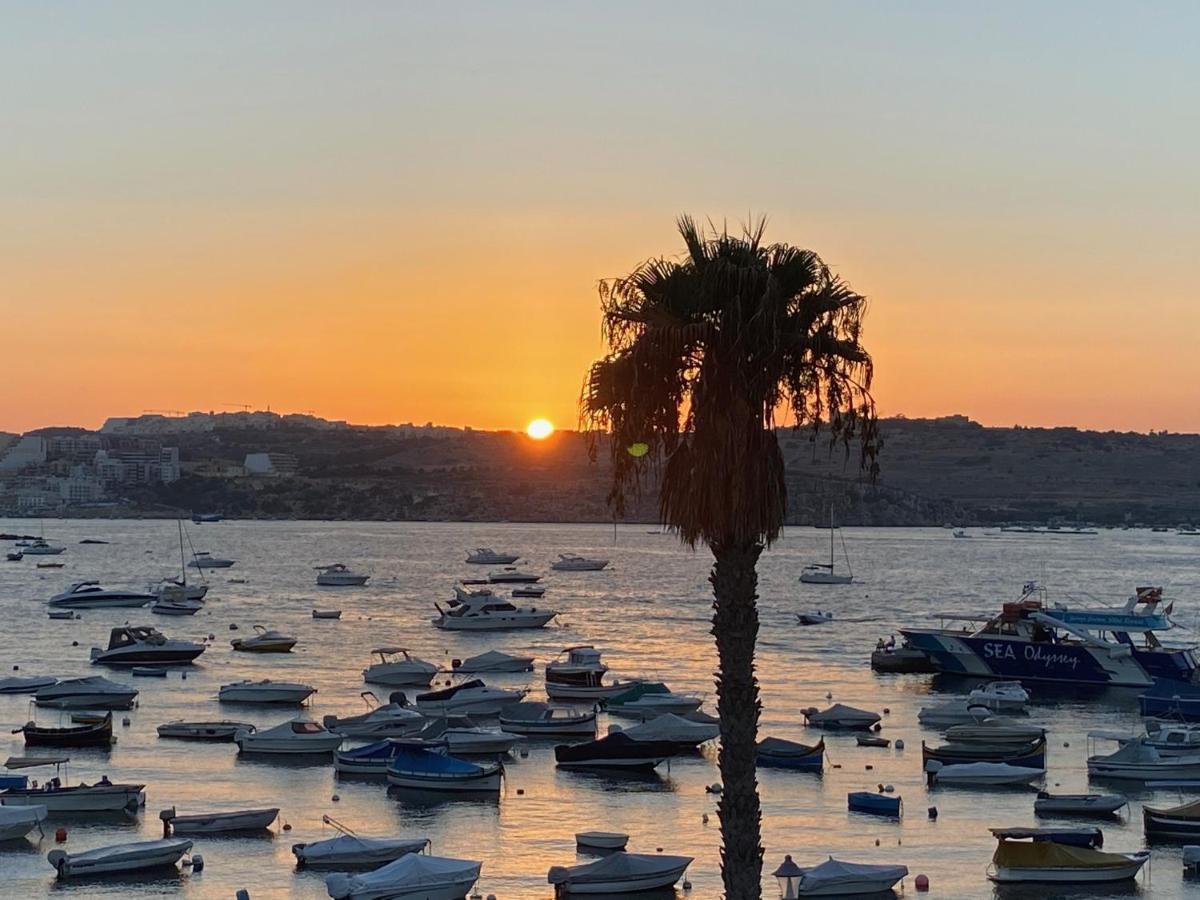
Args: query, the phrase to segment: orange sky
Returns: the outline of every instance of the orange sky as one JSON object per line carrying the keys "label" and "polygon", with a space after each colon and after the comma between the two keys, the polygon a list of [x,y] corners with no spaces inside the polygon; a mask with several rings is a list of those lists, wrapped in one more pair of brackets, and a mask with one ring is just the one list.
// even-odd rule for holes
{"label": "orange sky", "polygon": [[[678,247],[672,221],[679,212],[740,221],[750,212],[770,215],[769,237],[813,248],[872,300],[865,339],[875,358],[881,412],[923,416],[961,412],[989,424],[1073,424],[1101,429],[1200,431],[1195,305],[1197,65],[1177,21],[1071,19],[1030,32],[1005,12],[950,10],[921,22],[895,11],[806,13],[803,53],[767,15],[731,25],[714,13],[690,23],[618,4],[608,9],[426,10],[377,6],[357,19],[316,3],[283,20],[232,5],[71,21],[30,9],[0,39],[0,96],[11,115],[0,188],[0,305],[5,329],[0,431],[100,421],[149,409],[232,409],[231,403],[373,423],[416,421],[510,429],[540,415],[571,426],[585,366],[601,351],[596,281]],[[725,54],[722,68],[689,65]]]}

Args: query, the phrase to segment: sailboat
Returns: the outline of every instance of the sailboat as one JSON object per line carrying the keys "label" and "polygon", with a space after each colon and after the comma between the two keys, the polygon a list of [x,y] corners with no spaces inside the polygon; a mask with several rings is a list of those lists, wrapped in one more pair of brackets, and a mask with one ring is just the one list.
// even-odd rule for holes
{"label": "sailboat", "polygon": [[852,583],[853,577],[843,536],[842,542],[843,552],[846,562],[846,573],[842,574],[835,571],[835,561],[834,538],[836,529],[833,523],[833,512],[831,506],[829,531],[830,535],[830,560],[829,564],[819,563],[810,564],[804,567],[799,578],[800,582],[807,584],[840,585]]}
{"label": "sailboat", "polygon": [[152,611],[162,614],[191,615],[195,613],[200,607],[208,589],[201,569],[201,583],[189,585],[187,578],[187,568],[185,558],[183,525],[181,519],[178,523],[181,574],[178,579],[166,579],[155,591],[157,602],[151,607]]}

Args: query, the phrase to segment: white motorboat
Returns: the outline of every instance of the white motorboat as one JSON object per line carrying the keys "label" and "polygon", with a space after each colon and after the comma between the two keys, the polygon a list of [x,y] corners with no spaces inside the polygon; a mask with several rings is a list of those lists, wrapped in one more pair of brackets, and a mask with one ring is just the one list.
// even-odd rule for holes
{"label": "white motorboat", "polygon": [[264,680],[254,681],[245,680],[220,686],[218,697],[221,702],[258,703],[276,703],[301,704],[317,690],[313,686],[301,683]]}
{"label": "white motorboat", "polygon": [[702,703],[701,698],[672,692],[662,682],[644,682],[633,686],[627,691],[607,700],[606,707],[609,713],[644,720],[651,719],[668,714],[683,716],[696,711]]}
{"label": "white motorboat", "polygon": [[244,730],[236,732],[234,740],[242,753],[293,755],[312,755],[333,753],[341,744],[344,736],[327,730],[321,723],[301,718],[297,718],[260,731]]}
{"label": "white motorboat", "polygon": [[456,672],[465,674],[510,673],[533,671],[534,661],[533,657],[506,654],[495,650],[490,650],[480,654],[460,661],[452,660],[452,669]]}
{"label": "white motorboat", "polygon": [[1035,814],[1039,816],[1089,817],[1094,816],[1110,816],[1127,805],[1128,801],[1124,796],[1099,794],[1051,794],[1043,791],[1038,793],[1034,806]]}
{"label": "white motorboat", "polygon": [[407,648],[388,646],[375,648],[369,652],[380,657],[378,661],[362,671],[364,682],[395,686],[428,686],[438,671],[438,666],[411,655]]}
{"label": "white motorboat", "polygon": [[236,651],[258,653],[289,653],[297,642],[297,638],[260,625],[254,625],[255,635],[245,638],[238,638],[231,640],[231,646]]}
{"label": "white motorboat", "polygon": [[74,582],[67,590],[54,595],[48,602],[48,607],[68,609],[133,608],[143,607],[157,599],[155,595],[141,591],[113,590],[106,590],[100,587],[97,581]]}
{"label": "white motorboat", "polygon": [[867,730],[881,720],[880,714],[837,703],[825,710],[819,710],[814,707],[801,710],[808,725],[829,729],[844,729]]}
{"label": "white motorboat", "polygon": [[1059,843],[1053,839],[1054,834],[1038,829],[990,829],[999,842],[987,874],[996,883],[1102,883],[1133,879],[1150,858],[1149,850],[1130,853],[1114,853],[1099,851],[1095,842],[1090,846]]}
{"label": "white motorboat", "polygon": [[[1200,753],[1165,755],[1142,740],[1135,740],[1121,745],[1117,751],[1106,756],[1100,755],[1088,756],[1087,763],[1089,776],[1135,781],[1200,779]],[[1094,736],[1107,736],[1103,733]]]}
{"label": "white motorboat", "polygon": [[65,547],[51,544],[41,538],[37,538],[22,548],[23,555],[57,555],[61,554],[65,551]]}
{"label": "white motorboat", "polygon": [[215,742],[232,742],[237,732],[244,730],[255,731],[255,725],[226,720],[207,722],[191,722],[177,720],[157,726],[158,737]]}
{"label": "white motorboat", "polygon": [[452,755],[500,755],[508,753],[521,737],[517,735],[481,727],[465,715],[434,718],[418,731],[411,735],[409,740],[444,745]]}
{"label": "white motorboat", "polygon": [[540,736],[585,736],[591,738],[595,736],[597,714],[595,709],[586,709],[535,702],[521,702],[504,708],[499,717],[501,728],[508,733],[535,737]]}
{"label": "white motorboat", "polygon": [[812,867],[800,867],[793,862],[791,856],[787,855],[782,866],[773,874],[778,878],[791,880],[796,888],[790,895],[798,898],[811,897],[841,897],[889,892],[895,884],[908,875],[907,866],[899,865],[854,863],[835,859],[831,856],[826,861]]}
{"label": "white motorboat", "polygon": [[546,589],[544,586],[535,584],[519,584],[511,586],[510,593],[511,598],[532,599],[540,599],[546,594]]}
{"label": "white motorboat", "polygon": [[335,564],[316,567],[318,574],[315,582],[321,586],[343,587],[348,586],[362,586],[369,580],[370,576],[354,572],[341,562]]}
{"label": "white motorboat", "polygon": [[194,554],[194,558],[188,563],[188,567],[199,569],[208,569],[229,568],[235,565],[236,561],[231,559],[214,557],[207,551],[198,551]]}
{"label": "white motorboat", "polygon": [[605,851],[615,851],[624,850],[629,840],[629,835],[624,833],[599,831],[576,832],[575,837],[577,847],[582,848]]}
{"label": "white motorboat", "polygon": [[618,851],[592,863],[567,867],[554,866],[548,870],[548,883],[554,885],[556,891],[568,896],[602,894],[625,894],[669,888],[680,879],[692,861],[692,857],[657,854],[636,854]]}
{"label": "white motorboat", "polygon": [[41,688],[34,694],[34,701],[37,706],[64,709],[130,709],[139,692],[130,686],[110,680],[102,676],[91,676],[83,678],[62,680],[52,685]]}
{"label": "white motorboat", "polygon": [[487,686],[480,679],[473,679],[451,687],[416,695],[415,702],[416,710],[427,716],[473,715],[482,716],[496,716],[505,707],[520,701],[526,692],[522,690],[506,690]]}
{"label": "white motorboat", "polygon": [[493,584],[534,584],[541,580],[541,576],[521,571],[511,566],[489,572],[488,581]]}
{"label": "white motorboat", "polygon": [[0,694],[31,694],[43,688],[51,686],[58,682],[57,678],[49,676],[13,676],[0,679]]}
{"label": "white motorboat", "polygon": [[1009,717],[988,717],[977,723],[953,725],[946,730],[946,737],[950,742],[999,744],[1010,743],[1022,744],[1045,738],[1046,730],[1039,726],[1023,723]]}
{"label": "white motorboat", "polygon": [[478,548],[469,553],[465,561],[469,564],[486,565],[497,565],[506,566],[514,563],[519,559],[518,555],[494,551],[490,548]]}
{"label": "white motorboat", "polygon": [[796,615],[799,624],[806,626],[820,625],[829,623],[833,621],[834,617],[833,613],[814,610],[813,611],[798,613]]}
{"label": "white motorboat", "polygon": [[969,704],[985,706],[993,710],[1019,710],[1024,708],[1029,700],[1029,695],[1019,681],[993,681],[982,687],[972,690],[969,694],[967,699]]}
{"label": "white motorboat", "polygon": [[[719,737],[720,731],[719,725],[691,721],[672,714],[666,714],[623,730],[624,734],[637,741],[667,742],[675,745],[680,749],[695,749],[701,744]],[[610,726],[611,733],[618,726]]]}
{"label": "white motorboat", "polygon": [[91,647],[90,656],[92,663],[113,666],[168,665],[190,664],[205,651],[206,645],[189,641],[169,639],[151,626],[124,626],[111,629],[109,642],[106,649]]}
{"label": "white motorboat", "polygon": [[566,553],[559,555],[558,559],[551,564],[551,569],[557,571],[599,571],[605,569],[609,564],[609,560],[588,558],[574,554]]}
{"label": "white motorboat", "polygon": [[845,585],[853,582],[853,577],[843,536],[842,545],[846,566],[846,573],[836,572],[835,563],[834,536],[836,530],[833,525],[831,509],[829,532],[830,536],[830,560],[829,564],[815,563],[805,566],[802,570],[799,579],[801,583],[819,585]]}
{"label": "white motorboat", "polygon": [[455,586],[456,598],[450,602],[449,609],[444,611],[435,603],[439,616],[431,620],[436,627],[445,630],[498,630],[542,628],[557,614],[555,610],[532,607],[518,607],[489,590],[465,591]]}
{"label": "white motorboat", "polygon": [[41,824],[47,817],[48,811],[45,806],[0,806],[0,843],[22,839],[36,828],[42,834]]}
{"label": "white motorboat", "polygon": [[180,838],[169,838],[160,840],[119,844],[81,852],[70,852],[60,849],[51,850],[46,858],[57,871],[58,879],[116,874],[124,875],[134,872],[175,866],[192,847],[192,841]]}
{"label": "white motorboat", "polygon": [[974,705],[964,700],[952,700],[928,707],[923,707],[918,713],[918,722],[924,726],[936,728],[946,728],[953,725],[978,723],[993,715],[993,711],[984,706]]}
{"label": "white motorboat", "polygon": [[279,808],[271,808],[179,815],[174,807],[160,812],[160,818],[164,824],[164,831],[176,834],[217,834],[267,830],[278,816]]}
{"label": "white motorboat", "polygon": [[361,714],[344,717],[325,715],[322,721],[326,728],[348,738],[371,739],[405,737],[417,731],[426,724],[426,718],[414,709],[397,703],[380,704],[372,692],[362,692],[361,695],[369,710]]}
{"label": "white motorboat", "polygon": [[1006,763],[984,762],[960,763],[945,765],[936,760],[931,760],[925,765],[932,784],[952,786],[998,786],[1027,784],[1044,776],[1045,769],[1010,765]]}
{"label": "white motorboat", "polygon": [[371,872],[359,875],[333,874],[326,879],[326,887],[330,896],[336,900],[460,900],[468,895],[479,878],[482,862],[410,853]]}
{"label": "white motorboat", "polygon": [[1158,750],[1163,755],[1174,755],[1200,753],[1200,723],[1168,722],[1157,720],[1148,720],[1145,724],[1146,732],[1144,742]]}
{"label": "white motorboat", "polygon": [[428,839],[374,838],[360,835],[326,815],[322,817],[323,823],[331,825],[341,833],[335,837],[317,841],[293,844],[292,851],[297,860],[297,865],[314,868],[379,866],[409,854],[424,852],[430,843]]}
{"label": "white motorboat", "polygon": [[639,682],[634,680],[605,684],[603,679],[609,668],[602,661],[601,652],[591,645],[581,645],[566,648],[553,660],[545,666],[545,689],[548,697],[553,700],[575,700],[596,701],[605,700],[626,692]]}
{"label": "white motorboat", "polygon": [[150,610],[153,614],[176,616],[186,616],[195,615],[203,609],[203,601],[199,600],[183,598],[165,598],[161,597],[150,606]]}
{"label": "white motorboat", "polygon": [[207,584],[188,583],[185,577],[178,579],[167,579],[153,587],[151,591],[160,601],[169,601],[176,602],[183,601],[190,602],[203,601],[209,589]]}

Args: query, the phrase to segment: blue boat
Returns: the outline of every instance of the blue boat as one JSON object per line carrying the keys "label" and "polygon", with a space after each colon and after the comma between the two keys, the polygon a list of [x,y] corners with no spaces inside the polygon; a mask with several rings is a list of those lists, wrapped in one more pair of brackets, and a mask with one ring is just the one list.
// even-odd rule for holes
{"label": "blue boat", "polygon": [[1173,603],[1160,612],[1161,588],[1138,588],[1121,608],[1079,609],[1046,606],[1039,586],[1028,583],[1018,601],[1003,604],[1001,613],[979,628],[964,630],[946,628],[901,630],[909,646],[926,654],[940,672],[988,678],[1150,688],[1156,678],[1187,683],[1195,676],[1199,665],[1191,648],[1165,647],[1154,633],[1173,628],[1169,618]]}
{"label": "blue boat", "polygon": [[334,758],[335,771],[344,774],[386,775],[388,764],[398,749],[396,742],[386,739],[352,749],[335,751]]}
{"label": "blue boat", "polygon": [[26,790],[28,787],[28,776],[0,775],[0,790],[6,790],[10,789],[17,790]]}
{"label": "blue boat", "polygon": [[762,767],[790,769],[804,771],[822,772],[825,747],[823,739],[813,746],[778,738],[766,737],[757,744],[757,765]]}
{"label": "blue boat", "polygon": [[440,792],[499,793],[503,768],[499,763],[476,763],[450,756],[443,748],[432,747],[424,743],[393,741],[394,752],[386,767],[388,783],[393,786]]}
{"label": "blue boat", "polygon": [[902,802],[900,796],[893,796],[881,793],[862,791],[864,792],[852,792],[847,795],[849,811],[896,817],[900,817]]}
{"label": "blue boat", "polygon": [[1194,721],[1200,721],[1200,687],[1195,684],[1163,679],[1156,679],[1152,687],[1138,698],[1141,715]]}

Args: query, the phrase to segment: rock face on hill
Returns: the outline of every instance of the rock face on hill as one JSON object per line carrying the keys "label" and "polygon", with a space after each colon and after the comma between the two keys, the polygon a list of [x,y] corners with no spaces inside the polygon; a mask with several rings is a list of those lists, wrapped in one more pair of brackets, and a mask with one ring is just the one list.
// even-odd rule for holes
{"label": "rock face on hill", "polygon": [[[231,517],[517,521],[612,521],[605,500],[609,475],[606,465],[589,463],[585,436],[564,431],[538,443],[519,433],[467,431],[433,437],[387,429],[344,427],[335,430],[285,424],[269,429],[219,429],[171,437],[179,445],[184,477],[172,484],[145,487],[125,497],[125,509],[145,515],[168,515],[177,510],[218,510]],[[982,524],[1009,521],[1086,521],[1110,524],[1133,522],[1173,524],[1200,520],[1200,435],[1083,432],[1074,429],[986,428],[959,416],[933,420],[888,419],[881,424],[884,441],[880,478],[873,484],[861,479],[856,458],[805,431],[779,431],[788,468],[790,524],[825,523],[832,509],[839,524],[889,525]],[[249,453],[283,453],[296,460],[296,473],[273,477],[248,477],[240,463]],[[652,485],[626,518],[643,521],[656,519]]]}

